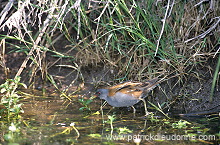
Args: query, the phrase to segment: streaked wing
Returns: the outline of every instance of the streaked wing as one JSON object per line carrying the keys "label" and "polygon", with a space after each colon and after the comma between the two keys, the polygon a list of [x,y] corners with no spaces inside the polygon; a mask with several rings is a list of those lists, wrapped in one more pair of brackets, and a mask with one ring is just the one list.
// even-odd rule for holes
{"label": "streaked wing", "polygon": [[140,97],[143,92],[145,92],[145,93],[151,90],[157,86],[160,82],[159,83],[158,78],[153,78],[155,79],[149,80],[143,83],[131,82],[127,82],[120,84],[110,87],[106,88],[109,89],[109,97],[113,96],[116,94],[114,93],[120,92],[126,94],[131,95],[135,97]]}
{"label": "streaked wing", "polygon": [[119,92],[119,91],[124,93],[127,94],[130,92],[134,92],[130,90],[135,87],[133,86],[137,86],[143,83],[136,83],[130,82],[126,82],[121,84],[120,84],[110,87],[106,88],[109,89],[109,96],[114,96],[115,94],[115,93]]}

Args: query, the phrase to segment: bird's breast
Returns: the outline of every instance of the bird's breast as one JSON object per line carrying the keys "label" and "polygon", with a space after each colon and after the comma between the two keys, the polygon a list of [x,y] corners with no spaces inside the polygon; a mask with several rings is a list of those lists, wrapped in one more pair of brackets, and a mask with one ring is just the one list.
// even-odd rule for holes
{"label": "bird's breast", "polygon": [[137,98],[131,95],[125,94],[120,92],[116,92],[114,96],[108,96],[106,99],[106,100],[108,103],[109,104],[114,107],[121,107],[132,106],[140,101],[139,98]]}

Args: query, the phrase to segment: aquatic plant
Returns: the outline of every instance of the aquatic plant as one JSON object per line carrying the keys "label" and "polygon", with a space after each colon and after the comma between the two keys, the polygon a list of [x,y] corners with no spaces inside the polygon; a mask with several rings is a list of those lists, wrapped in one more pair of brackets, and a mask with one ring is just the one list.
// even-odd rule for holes
{"label": "aquatic plant", "polygon": [[22,104],[23,103],[19,103],[21,96],[17,94],[17,89],[19,86],[23,86],[24,88],[28,88],[27,87],[24,83],[20,83],[20,78],[22,77],[17,77],[14,79],[7,79],[5,83],[0,85],[0,91],[3,95],[1,99],[0,105],[3,105],[5,108],[1,110],[1,114],[2,118],[5,117],[6,117],[9,122],[13,119],[15,118],[19,118],[19,113],[23,113],[22,106],[21,108]]}

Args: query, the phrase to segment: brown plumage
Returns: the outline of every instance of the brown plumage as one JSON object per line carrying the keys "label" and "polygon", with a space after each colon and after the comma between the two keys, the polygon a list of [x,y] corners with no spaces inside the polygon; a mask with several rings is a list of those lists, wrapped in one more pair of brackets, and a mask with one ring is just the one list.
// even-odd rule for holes
{"label": "brown plumage", "polygon": [[132,106],[137,103],[141,100],[144,101],[145,105],[145,110],[146,108],[146,103],[144,99],[147,95],[147,93],[153,89],[160,83],[157,78],[155,78],[142,83],[136,82],[127,82],[110,87],[104,88],[102,89],[98,89],[96,93],[100,98],[105,100],[112,106],[117,107],[121,107]]}

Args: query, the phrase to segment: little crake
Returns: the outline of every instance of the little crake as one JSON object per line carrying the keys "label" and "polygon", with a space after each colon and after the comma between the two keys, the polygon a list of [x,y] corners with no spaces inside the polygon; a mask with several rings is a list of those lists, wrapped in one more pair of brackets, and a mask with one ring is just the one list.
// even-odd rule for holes
{"label": "little crake", "polygon": [[103,99],[107,101],[108,103],[109,104],[114,107],[123,107],[132,106],[137,103],[141,100],[145,103],[145,110],[147,115],[146,104],[144,98],[147,97],[147,93],[156,87],[159,83],[158,79],[156,77],[155,79],[149,80],[143,83],[133,82],[127,82],[117,85],[114,86],[101,89],[99,89],[96,91],[97,97],[98,95],[100,99]]}

